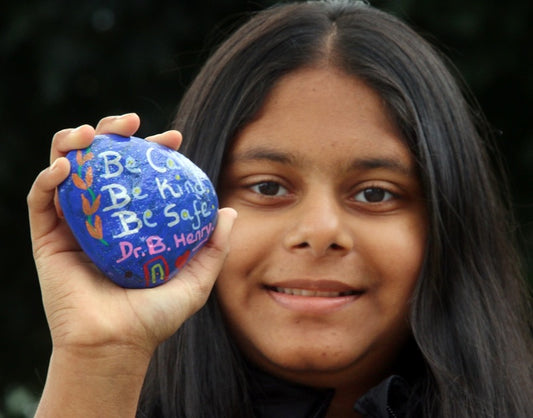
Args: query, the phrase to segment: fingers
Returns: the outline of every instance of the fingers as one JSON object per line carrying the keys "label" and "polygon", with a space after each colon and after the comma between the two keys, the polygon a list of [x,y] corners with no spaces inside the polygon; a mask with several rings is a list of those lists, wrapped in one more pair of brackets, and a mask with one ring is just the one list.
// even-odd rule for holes
{"label": "fingers", "polygon": [[[83,125],[75,129],[65,129],[58,132],[53,137],[50,155],[50,165],[58,158],[64,156],[70,151],[74,149],[83,149],[89,146],[92,142],[95,135],[106,133],[111,133],[123,136],[133,136],[140,126],[140,119],[138,115],[134,113],[130,113],[120,116],[111,116],[101,119],[95,129],[89,125]],[[160,144],[175,150],[179,149],[182,141],[182,134],[174,129],[166,132],[148,137],[146,139]]]}
{"label": "fingers", "polygon": [[95,133],[98,134],[112,133],[123,136],[130,136],[134,134],[139,128],[140,124],[140,120],[139,116],[135,113],[129,113],[124,115],[118,116],[111,116],[101,119],[95,129]]}
{"label": "fingers", "polygon": [[175,130],[171,130],[160,134],[150,136],[145,138],[147,140],[152,142],[156,142],[167,147],[171,149],[177,150],[181,145],[182,140],[182,136],[180,132]]}
{"label": "fingers", "polygon": [[81,149],[85,148],[91,144],[95,134],[94,128],[89,125],[83,125],[75,129],[65,129],[58,132],[53,136],[50,157],[50,165],[58,158],[64,156],[73,149]]}
{"label": "fingers", "polygon": [[67,177],[70,169],[69,161],[65,158],[58,158],[52,166],[42,171],[36,179],[28,195],[27,201],[28,205],[32,239],[35,240],[47,234],[57,225],[58,219],[54,202],[54,196],[56,187]]}
{"label": "fingers", "polygon": [[131,136],[137,131],[140,125],[140,119],[138,115],[134,113],[129,113],[121,116],[111,116],[101,119],[95,129],[89,125],[83,125],[75,129],[65,129],[55,134],[52,143],[50,158],[51,165],[57,158],[65,155],[70,151],[74,149],[82,149],[88,147],[92,142],[95,135],[105,133],[112,133],[123,136]]}

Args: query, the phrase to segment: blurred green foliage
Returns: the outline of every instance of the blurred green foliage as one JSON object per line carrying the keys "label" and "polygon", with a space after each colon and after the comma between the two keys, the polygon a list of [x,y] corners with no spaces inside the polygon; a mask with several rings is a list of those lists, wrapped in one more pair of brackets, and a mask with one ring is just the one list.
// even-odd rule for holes
{"label": "blurred green foliage", "polygon": [[[1,337],[0,342],[0,416],[22,416],[33,396],[37,397],[44,381],[51,346],[32,257],[27,222],[25,197],[36,174],[47,165],[50,140],[57,130],[86,123],[95,124],[102,116],[135,111],[141,115],[142,125],[139,135],[144,136],[167,129],[181,94],[211,50],[250,13],[275,3],[264,0],[221,0],[211,2],[129,0],[79,0],[72,2],[57,0],[4,2],[0,9],[0,48],[2,83],[0,98],[0,232],[2,239],[0,258],[3,274],[0,296]],[[533,177],[533,127],[532,120],[533,82],[532,76],[533,6],[529,0],[510,0],[505,3],[493,0],[374,0],[372,4],[395,13],[410,23],[450,57],[479,101],[497,137],[498,149],[503,155],[508,169],[514,207],[518,216],[517,231],[523,242],[525,264],[530,277],[532,272],[531,253],[533,246],[533,203],[531,189]],[[21,408],[13,407],[13,399],[23,399]]]}

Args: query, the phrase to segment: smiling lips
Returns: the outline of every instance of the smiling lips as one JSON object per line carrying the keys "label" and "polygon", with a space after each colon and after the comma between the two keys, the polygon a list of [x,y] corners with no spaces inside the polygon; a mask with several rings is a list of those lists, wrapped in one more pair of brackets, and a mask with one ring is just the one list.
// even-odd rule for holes
{"label": "smiling lips", "polygon": [[270,289],[276,292],[292,295],[298,296],[319,297],[323,297],[327,298],[336,297],[347,296],[354,295],[362,293],[355,290],[341,291],[343,292],[333,291],[323,291],[303,289],[293,288],[285,288],[275,286],[277,287],[271,287]]}
{"label": "smiling lips", "polygon": [[264,286],[269,290],[280,293],[297,296],[312,297],[321,297],[325,298],[349,296],[358,295],[364,292],[360,289],[356,289],[346,284],[336,280],[312,279],[293,279]]}
{"label": "smiling lips", "polygon": [[323,280],[292,280],[285,282],[265,286],[265,288],[272,299],[279,305],[286,309],[312,315],[317,314],[321,315],[334,312],[356,301],[365,291],[352,288],[343,283],[337,281]]}

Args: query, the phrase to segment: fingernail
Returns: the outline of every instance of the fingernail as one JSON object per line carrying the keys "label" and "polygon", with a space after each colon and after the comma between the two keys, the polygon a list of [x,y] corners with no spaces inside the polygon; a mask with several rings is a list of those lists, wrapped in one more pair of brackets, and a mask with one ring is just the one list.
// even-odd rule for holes
{"label": "fingernail", "polygon": [[238,212],[234,209],[230,207],[225,207],[220,209],[220,211],[222,211],[226,212],[229,216],[233,225],[238,216]]}
{"label": "fingernail", "polygon": [[236,210],[233,208],[228,208],[228,211],[229,209],[231,214],[232,212],[233,219],[237,219],[238,218],[238,214],[237,210]]}
{"label": "fingernail", "polygon": [[131,111],[130,113],[123,114],[115,117],[116,120],[120,120],[128,117],[132,115]]}

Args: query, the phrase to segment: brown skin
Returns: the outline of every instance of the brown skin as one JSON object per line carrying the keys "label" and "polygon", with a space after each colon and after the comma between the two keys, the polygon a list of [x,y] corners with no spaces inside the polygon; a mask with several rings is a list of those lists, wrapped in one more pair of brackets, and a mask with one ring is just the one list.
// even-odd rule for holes
{"label": "brown skin", "polygon": [[[273,374],[303,384],[338,389],[329,415],[347,416],[356,398],[389,374],[397,354],[410,334],[408,323],[409,300],[420,271],[425,248],[427,220],[419,182],[412,157],[387,113],[379,96],[359,80],[329,67],[297,70],[284,78],[274,88],[257,118],[244,128],[236,139],[225,170],[221,202],[240,212],[231,237],[231,250],[216,285],[216,292],[235,339],[251,361]],[[289,295],[276,288],[313,292],[309,296]],[[352,291],[353,295],[337,295],[342,291]]]}

